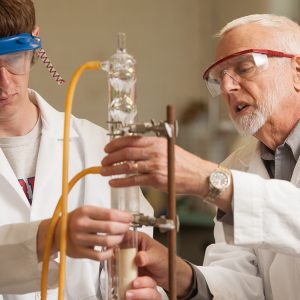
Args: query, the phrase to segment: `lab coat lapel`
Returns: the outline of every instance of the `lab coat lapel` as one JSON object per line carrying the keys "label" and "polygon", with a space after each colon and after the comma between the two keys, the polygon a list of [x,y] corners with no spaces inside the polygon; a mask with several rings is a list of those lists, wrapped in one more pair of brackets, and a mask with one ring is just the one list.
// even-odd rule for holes
{"label": "lab coat lapel", "polygon": [[13,195],[8,199],[4,199],[4,201],[15,201],[15,198],[17,202],[16,204],[18,208],[21,205],[26,206],[26,209],[30,207],[28,200],[13,171],[3,152],[1,148],[0,149],[0,187],[7,184],[11,186],[13,193],[15,193],[16,198]]}
{"label": "lab coat lapel", "polygon": [[37,216],[41,217],[41,212],[44,212],[41,218],[48,218],[52,213],[55,207],[59,197],[57,192],[60,192],[60,188],[58,188],[61,181],[61,151],[60,151],[62,142],[59,141],[54,137],[44,132],[43,131],[41,139],[39,152],[35,176],[35,184],[33,196],[32,207],[31,219],[34,220],[36,215]]}
{"label": "lab coat lapel", "polygon": [[265,166],[262,161],[260,157],[256,157],[252,164],[250,165],[249,169],[249,173],[257,174],[258,175],[265,179],[269,179],[270,177]]}
{"label": "lab coat lapel", "polygon": [[[34,220],[38,218],[47,218],[51,216],[58,201],[61,194],[62,160],[63,133],[64,123],[64,114],[59,112],[54,109],[43,99],[39,95],[35,95],[36,102],[40,110],[42,122],[42,133],[36,169],[35,182],[31,214],[31,220]],[[70,140],[78,136],[71,124],[70,135]]]}
{"label": "lab coat lapel", "polygon": [[[254,150],[252,153],[250,161],[248,163],[248,168],[247,172],[251,173],[256,174],[266,179],[270,178],[266,168],[261,158],[259,142],[257,142]],[[244,164],[247,164],[245,161]]]}

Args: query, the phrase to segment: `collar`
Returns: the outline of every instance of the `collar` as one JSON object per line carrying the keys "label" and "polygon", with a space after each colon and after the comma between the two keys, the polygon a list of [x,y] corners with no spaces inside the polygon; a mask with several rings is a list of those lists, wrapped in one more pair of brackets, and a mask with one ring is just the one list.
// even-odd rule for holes
{"label": "collar", "polygon": [[[290,148],[296,161],[298,161],[298,160],[300,156],[300,122],[299,120],[288,136],[284,142],[280,145],[277,148],[281,146],[287,146]],[[260,141],[260,146],[261,158],[264,160],[274,160],[274,152],[262,143]]]}
{"label": "collar", "polygon": [[[55,138],[63,140],[64,126],[64,113],[56,110],[42,97],[35,91],[31,89],[28,89],[29,97],[31,101],[39,107],[42,123],[42,132],[46,131],[54,136]],[[75,138],[79,136],[73,125],[74,118],[72,115],[71,119],[70,134],[70,138]]]}

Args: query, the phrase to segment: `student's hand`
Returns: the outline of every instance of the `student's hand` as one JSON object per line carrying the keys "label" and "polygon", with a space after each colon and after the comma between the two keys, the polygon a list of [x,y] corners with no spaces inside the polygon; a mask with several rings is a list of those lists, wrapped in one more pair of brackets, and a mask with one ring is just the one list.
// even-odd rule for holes
{"label": "student's hand", "polygon": [[[86,258],[98,261],[108,259],[113,255],[112,248],[117,245],[123,240],[124,234],[128,231],[130,223],[133,219],[132,214],[114,209],[101,208],[92,206],[84,206],[76,209],[68,214],[67,248],[67,255],[76,258]],[[38,257],[40,261],[42,258],[47,230],[50,220],[45,220],[41,222],[38,232]],[[60,236],[60,220],[56,228],[54,241],[52,251],[53,254],[59,250]]]}

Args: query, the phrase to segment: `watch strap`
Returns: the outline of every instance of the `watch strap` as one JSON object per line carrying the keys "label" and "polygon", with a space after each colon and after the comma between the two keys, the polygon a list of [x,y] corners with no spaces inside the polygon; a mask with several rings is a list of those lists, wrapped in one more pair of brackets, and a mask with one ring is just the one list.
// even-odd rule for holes
{"label": "watch strap", "polygon": [[[225,189],[229,187],[231,180],[231,173],[229,169],[220,165],[218,165],[217,169],[216,169],[213,171],[208,179],[209,185],[209,189],[208,194],[204,197],[204,201],[208,202],[209,203],[215,204],[218,197]],[[210,178],[214,172],[221,172],[227,176],[228,180],[228,184],[224,188],[220,189],[213,186],[210,181]]]}

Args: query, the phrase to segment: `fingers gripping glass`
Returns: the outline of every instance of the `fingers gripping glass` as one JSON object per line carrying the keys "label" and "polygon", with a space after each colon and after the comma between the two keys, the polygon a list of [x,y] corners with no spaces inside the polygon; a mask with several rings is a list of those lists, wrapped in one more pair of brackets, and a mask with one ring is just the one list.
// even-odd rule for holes
{"label": "fingers gripping glass", "polygon": [[0,69],[4,68],[9,72],[12,74],[18,75],[22,75],[29,71],[33,55],[33,51],[20,51],[22,52],[17,52],[8,54],[0,55]]}
{"label": "fingers gripping glass", "polygon": [[225,57],[219,60],[210,66],[204,73],[203,77],[210,92],[212,96],[216,96],[221,94],[221,87],[224,76],[227,75],[237,82],[240,82],[241,79],[249,79],[253,77],[259,73],[267,68],[268,64],[268,57],[282,57],[291,58],[295,56],[292,54],[288,54],[283,52],[263,49],[250,49],[238,52]]}

